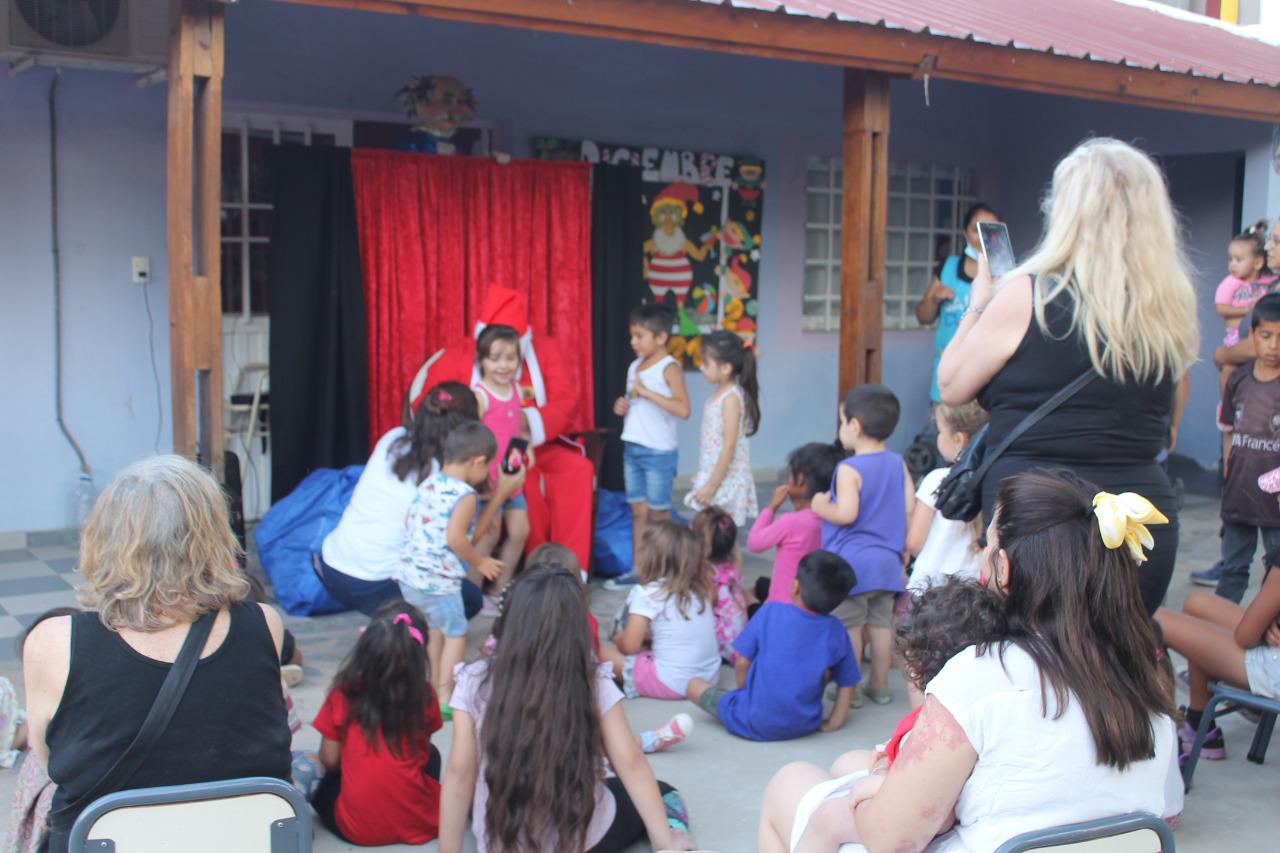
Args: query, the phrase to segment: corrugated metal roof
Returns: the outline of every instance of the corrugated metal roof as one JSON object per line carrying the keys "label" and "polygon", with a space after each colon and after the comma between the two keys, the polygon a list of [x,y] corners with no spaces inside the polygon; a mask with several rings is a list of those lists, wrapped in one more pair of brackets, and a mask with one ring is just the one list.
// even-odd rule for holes
{"label": "corrugated metal roof", "polygon": [[1165,9],[1137,0],[883,0],[696,0],[705,3],[843,21],[1141,68],[1280,87],[1280,46],[1211,19]]}

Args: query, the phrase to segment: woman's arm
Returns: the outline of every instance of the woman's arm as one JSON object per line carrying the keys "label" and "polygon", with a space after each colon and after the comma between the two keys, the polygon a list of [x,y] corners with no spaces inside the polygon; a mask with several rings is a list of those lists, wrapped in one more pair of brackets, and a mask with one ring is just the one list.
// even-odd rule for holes
{"label": "woman's arm", "polygon": [[471,807],[478,774],[478,761],[474,724],[469,713],[456,708],[453,713],[453,732],[449,757],[444,777],[440,805],[439,836],[439,853],[461,853],[467,818]]}
{"label": "woman's arm", "polygon": [[1030,277],[1024,276],[1010,280],[994,291],[985,259],[979,259],[979,274],[974,279],[970,302],[955,335],[942,354],[938,367],[938,382],[942,401],[951,405],[961,405],[974,399],[1007,362],[1022,341],[1032,314],[1032,290]]}
{"label": "woman's arm", "polygon": [[35,626],[27,637],[23,649],[23,669],[27,707],[29,741],[36,757],[43,766],[47,767],[49,754],[45,736],[48,724],[59,706],[69,673],[71,642],[71,616],[49,618]]}
{"label": "woman's arm", "polygon": [[1234,631],[1235,642],[1242,648],[1247,649],[1261,644],[1267,631],[1280,617],[1280,570],[1270,569],[1267,574],[1258,593],[1245,611]]}
{"label": "woman's arm", "polygon": [[615,634],[613,641],[618,650],[625,655],[637,654],[643,650],[643,644],[649,630],[650,618],[630,613],[623,629]]}
{"label": "woman's arm", "polygon": [[860,473],[850,465],[842,465],[838,468],[836,477],[837,499],[833,504],[829,492],[820,493],[814,496],[810,507],[820,518],[833,524],[844,526],[852,523],[857,519],[860,508],[859,502],[861,482]]}
{"label": "woman's arm", "polygon": [[855,803],[853,809],[862,842],[871,853],[921,851],[947,826],[955,804],[976,763],[978,757],[960,725],[936,697],[928,694],[916,724],[880,788],[873,797]]}
{"label": "woman's arm", "polygon": [[690,416],[691,408],[683,376],[683,371],[678,364],[672,363],[663,370],[663,377],[671,391],[671,396],[664,396],[644,386],[642,382],[638,383],[635,389],[636,395],[652,402],[665,411],[674,416],[681,419],[686,419]]}
{"label": "woman's arm", "polygon": [[742,408],[738,395],[727,392],[721,402],[724,431],[722,447],[716,462],[708,479],[694,496],[697,503],[702,506],[708,505],[723,481],[731,463],[739,436],[739,424]]}
{"label": "woman's arm", "polygon": [[283,648],[284,627],[282,617],[270,604],[259,604],[264,614],[264,618],[274,643],[277,657],[278,659]]}
{"label": "woman's arm", "polygon": [[651,847],[656,850],[676,848],[677,842],[666,820],[666,814],[655,776],[630,728],[620,703],[615,703],[601,719],[605,752],[644,824]]}
{"label": "woman's arm", "polygon": [[1228,347],[1218,347],[1214,353],[1214,363],[1219,369],[1229,366],[1236,367],[1258,357],[1252,336],[1241,339],[1238,343]]}

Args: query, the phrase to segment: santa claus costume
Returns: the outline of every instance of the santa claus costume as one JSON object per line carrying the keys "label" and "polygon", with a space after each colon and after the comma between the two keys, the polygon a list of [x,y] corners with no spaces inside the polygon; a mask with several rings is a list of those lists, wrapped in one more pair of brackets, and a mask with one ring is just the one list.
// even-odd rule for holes
{"label": "santa claus costume", "polygon": [[[550,540],[570,548],[584,568],[589,565],[592,530],[592,498],[594,487],[594,470],[579,445],[566,438],[581,402],[577,382],[567,369],[557,343],[551,338],[539,336],[535,344],[524,297],[512,290],[494,285],[489,290],[473,335],[477,336],[489,324],[509,325],[520,334],[521,369],[515,381],[532,446],[537,449],[523,490],[528,506],[530,530],[525,553]],[[458,381],[473,387],[479,380],[475,338],[461,340],[435,353],[420,369],[409,391],[414,408],[427,390],[443,381]]]}

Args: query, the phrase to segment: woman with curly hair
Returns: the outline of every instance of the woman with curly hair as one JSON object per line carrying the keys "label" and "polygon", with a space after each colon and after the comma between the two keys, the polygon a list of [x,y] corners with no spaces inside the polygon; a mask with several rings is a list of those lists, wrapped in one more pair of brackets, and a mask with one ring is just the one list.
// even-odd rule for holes
{"label": "woman with curly hair", "polygon": [[[610,665],[596,663],[586,631],[587,595],[579,576],[558,565],[533,565],[507,588],[502,614],[493,628],[497,646],[491,657],[457,667],[453,704],[453,737],[443,789],[440,830],[440,853],[460,853],[468,812],[479,851],[499,853],[554,851],[558,853],[619,853],[647,837],[654,849],[693,849],[684,802],[673,788],[656,780],[626,720]],[[616,776],[605,776],[605,757]]]}

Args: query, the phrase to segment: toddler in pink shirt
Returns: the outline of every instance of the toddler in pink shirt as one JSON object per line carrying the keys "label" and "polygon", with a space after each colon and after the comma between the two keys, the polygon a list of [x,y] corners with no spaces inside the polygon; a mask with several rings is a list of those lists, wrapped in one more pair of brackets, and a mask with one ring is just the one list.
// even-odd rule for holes
{"label": "toddler in pink shirt", "polygon": [[[800,559],[821,546],[821,520],[810,507],[813,495],[828,488],[836,467],[845,455],[835,444],[812,442],[793,450],[787,460],[789,472],[788,481],[776,488],[769,504],[758,516],[748,536],[747,548],[755,554],[776,547],[772,578],[758,581],[757,589],[765,580],[769,581],[767,600],[790,604],[793,583]],[[790,498],[794,512],[778,515],[779,508]]]}

